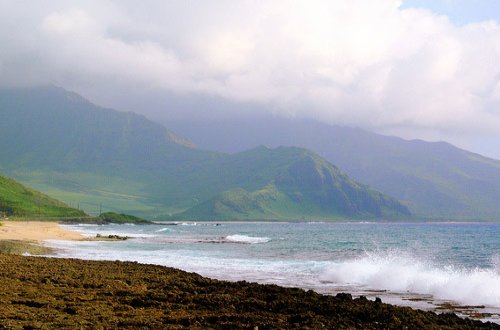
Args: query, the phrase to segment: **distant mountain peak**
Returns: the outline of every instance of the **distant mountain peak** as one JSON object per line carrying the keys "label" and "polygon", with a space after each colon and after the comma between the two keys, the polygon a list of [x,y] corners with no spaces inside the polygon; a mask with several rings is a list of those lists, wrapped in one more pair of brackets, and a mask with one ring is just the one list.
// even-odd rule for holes
{"label": "distant mountain peak", "polygon": [[125,212],[145,216],[176,213],[179,217],[192,216],[201,219],[217,217],[224,219],[324,219],[409,217],[409,211],[396,200],[356,182],[314,152],[298,147],[280,146],[273,148],[263,145],[250,150],[232,155],[195,149],[193,144],[179,137],[163,126],[139,115],[99,107],[75,94],[53,86],[16,90],[0,90],[0,167],[38,188],[50,190],[63,200],[81,201],[83,205],[102,205],[110,211]]}
{"label": "distant mountain peak", "polygon": [[[500,161],[458,148],[446,142],[429,142],[421,140],[407,140],[392,136],[385,136],[360,129],[326,124],[312,120],[279,118],[271,116],[229,120],[219,123],[205,122],[201,123],[193,119],[171,124],[174,129],[192,140],[201,148],[223,152],[236,152],[264,144],[272,147],[283,146],[297,146],[311,150],[340,168],[353,178],[402,201],[419,217],[439,219],[497,220],[500,216]],[[234,138],[227,139],[228,134]]]}
{"label": "distant mountain peak", "polygon": [[[17,156],[22,157],[24,162],[30,162],[35,167],[56,165],[60,167],[86,164],[90,166],[113,160],[125,165],[135,162],[142,162],[147,158],[158,161],[174,149],[191,149],[195,146],[186,139],[181,138],[160,124],[149,121],[146,117],[129,112],[121,112],[97,106],[79,95],[54,86],[43,86],[18,89],[0,89],[0,153],[16,164],[20,161]],[[9,136],[19,136],[14,149],[9,140]],[[39,146],[33,151],[33,146]]]}

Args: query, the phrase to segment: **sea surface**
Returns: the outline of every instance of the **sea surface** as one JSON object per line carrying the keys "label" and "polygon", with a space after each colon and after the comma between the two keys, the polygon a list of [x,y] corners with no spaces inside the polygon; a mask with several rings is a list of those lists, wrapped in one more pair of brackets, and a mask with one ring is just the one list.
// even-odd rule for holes
{"label": "sea surface", "polygon": [[234,223],[186,223],[147,225],[87,225],[65,226],[70,229],[80,231],[86,236],[117,234],[131,238],[125,241],[100,242],[94,241],[71,242],[63,241],[47,241],[48,245],[58,249],[57,256],[103,260],[129,260],[173,267],[214,278],[234,281],[243,280],[310,289],[326,294],[348,292],[355,296],[364,295],[371,299],[379,297],[385,302],[427,310],[450,311],[500,323],[500,223]]}

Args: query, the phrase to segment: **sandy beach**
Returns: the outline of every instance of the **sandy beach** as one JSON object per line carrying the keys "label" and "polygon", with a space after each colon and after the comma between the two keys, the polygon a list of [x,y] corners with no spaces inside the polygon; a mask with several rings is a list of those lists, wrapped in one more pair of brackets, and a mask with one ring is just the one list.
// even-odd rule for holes
{"label": "sandy beach", "polygon": [[41,242],[45,240],[55,239],[58,240],[81,240],[85,238],[77,232],[64,229],[58,223],[54,222],[30,221],[2,221],[0,228],[0,240],[18,240],[36,242]]}

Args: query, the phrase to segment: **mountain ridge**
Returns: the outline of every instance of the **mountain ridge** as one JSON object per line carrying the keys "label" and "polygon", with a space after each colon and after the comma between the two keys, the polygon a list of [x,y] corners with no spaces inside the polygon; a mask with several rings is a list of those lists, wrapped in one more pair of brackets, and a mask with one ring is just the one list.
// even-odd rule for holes
{"label": "mountain ridge", "polygon": [[202,122],[190,121],[170,123],[175,130],[202,148],[227,152],[234,152],[256,145],[264,144],[273,147],[281,145],[288,146],[292,145],[312,150],[339,167],[355,180],[366,183],[377,190],[397,198],[410,208],[411,212],[418,217],[435,219],[492,220],[500,218],[500,161],[458,148],[446,142],[428,142],[421,140],[406,140],[392,136],[385,136],[360,129],[325,124],[310,120],[278,118],[269,116],[213,122],[207,121]]}
{"label": "mountain ridge", "polygon": [[[279,183],[278,177],[284,168],[299,158],[308,157],[319,163],[320,157],[305,149],[289,147],[270,149],[261,147],[233,155],[196,149],[160,124],[152,122],[142,116],[101,108],[59,88],[47,87],[12,91],[0,90],[0,168],[11,175],[60,199],[70,202],[79,202],[109,206],[109,211],[122,211],[142,216],[180,213],[207,201],[226,191],[242,189],[250,193],[260,190],[274,181],[280,193],[288,196],[285,185]],[[349,198],[360,198],[372,201],[349,212],[336,203],[338,210],[326,209],[325,216],[335,218],[339,215],[348,218],[357,217],[374,218],[382,214],[400,214],[408,217],[408,211],[394,199],[392,206],[394,212],[374,213],[364,208],[373,203],[381,203],[384,199],[377,200],[369,189],[350,180],[344,180],[344,186],[339,191],[353,185],[352,194],[346,194],[345,202],[351,202]],[[287,201],[307,217],[312,219],[311,204],[322,208],[321,203],[334,202],[335,195],[325,193],[322,200],[313,196],[313,191],[307,189],[306,181],[292,187],[310,198],[309,203],[301,204],[292,200]],[[271,203],[266,205],[273,215],[279,213],[277,205]],[[308,167],[302,175],[306,176],[314,172],[314,167]],[[234,219],[245,218],[243,214],[233,213]],[[332,180],[327,185],[334,189]]]}
{"label": "mountain ridge", "polygon": [[[297,220],[312,216],[316,219],[351,217],[362,219],[369,218],[380,218],[393,219],[397,216],[410,218],[410,213],[408,209],[395,200],[352,180],[335,166],[330,164],[311,151],[292,147],[288,150],[284,147],[273,149],[261,146],[245,152],[241,156],[245,158],[256,152],[279,153],[277,152],[294,150],[300,153],[294,160],[277,169],[271,181],[263,182],[253,190],[249,191],[241,188],[225,191],[203,203],[197,205],[172,218],[191,218],[197,220],[214,220],[224,218],[226,214],[236,214],[240,217],[254,219]],[[308,214],[302,214],[304,208],[298,208],[297,204],[307,205]],[[279,214],[272,213],[277,209],[281,210]],[[253,205],[253,209],[248,209],[248,205]],[[387,212],[394,209],[396,212]]]}

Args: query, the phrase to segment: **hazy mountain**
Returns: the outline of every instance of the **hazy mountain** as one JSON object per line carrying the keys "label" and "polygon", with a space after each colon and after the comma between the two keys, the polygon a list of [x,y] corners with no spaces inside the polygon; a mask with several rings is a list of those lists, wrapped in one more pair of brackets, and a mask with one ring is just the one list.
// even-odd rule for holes
{"label": "hazy mountain", "polygon": [[[261,177],[255,177],[251,181],[260,182],[251,189],[256,189],[250,191],[240,188],[225,191],[208,200],[197,205],[177,217],[184,218],[209,220],[239,218],[256,219],[295,219],[308,218],[312,215],[316,219],[350,217],[409,217],[409,211],[397,201],[352,180],[337,168],[315,154],[304,149],[279,147],[273,150],[265,147],[261,147],[246,152],[235,154],[230,162],[229,168],[242,168],[235,163],[243,164],[257,161],[257,166],[264,168],[270,172]],[[254,173],[263,173],[256,169]],[[278,163],[276,159],[285,160]]]}
{"label": "hazy mountain", "polygon": [[49,197],[46,195],[26,187],[12,179],[0,176],[0,215],[12,216],[55,217],[62,217],[85,216],[84,212],[70,207],[59,201]]}
{"label": "hazy mountain", "polygon": [[337,165],[353,178],[368,184],[378,190],[397,198],[410,208],[413,213],[420,216],[449,219],[500,219],[500,161],[484,157],[455,147],[447,143],[441,142],[434,143],[417,140],[410,141],[395,137],[390,137],[372,133],[358,129],[329,125],[313,121],[288,119],[272,117],[259,117],[213,121],[198,121],[170,122],[170,127],[189,139],[201,148],[226,152],[237,152],[257,145],[280,146],[297,146],[313,150],[330,162]]}
{"label": "hazy mountain", "polygon": [[144,159],[150,162],[164,160],[170,154],[177,154],[188,149],[189,143],[176,136],[161,125],[152,122],[141,116],[130,113],[123,113],[98,107],[74,93],[55,87],[39,87],[41,88],[0,90],[0,152],[3,158],[2,162],[3,166],[42,168],[40,167],[61,168],[77,166],[85,168],[99,168],[103,165],[118,165],[126,167],[139,167]]}
{"label": "hazy mountain", "polygon": [[[78,203],[90,212],[99,209],[124,211],[147,216],[178,213],[190,209],[197,218],[211,218],[216,213],[217,217],[236,219],[262,218],[269,219],[292,218],[375,218],[397,216],[408,217],[409,211],[398,202],[350,179],[338,169],[311,152],[298,148],[258,148],[232,155],[195,149],[190,143],[180,138],[162,126],[138,115],[100,108],[77,95],[54,87],[0,90],[0,165],[4,171],[50,194],[70,203]],[[249,203],[238,202],[239,206],[205,215],[201,210],[207,210],[207,203],[244,190],[250,196]],[[260,192],[268,190],[275,194],[264,201],[256,197]]]}

